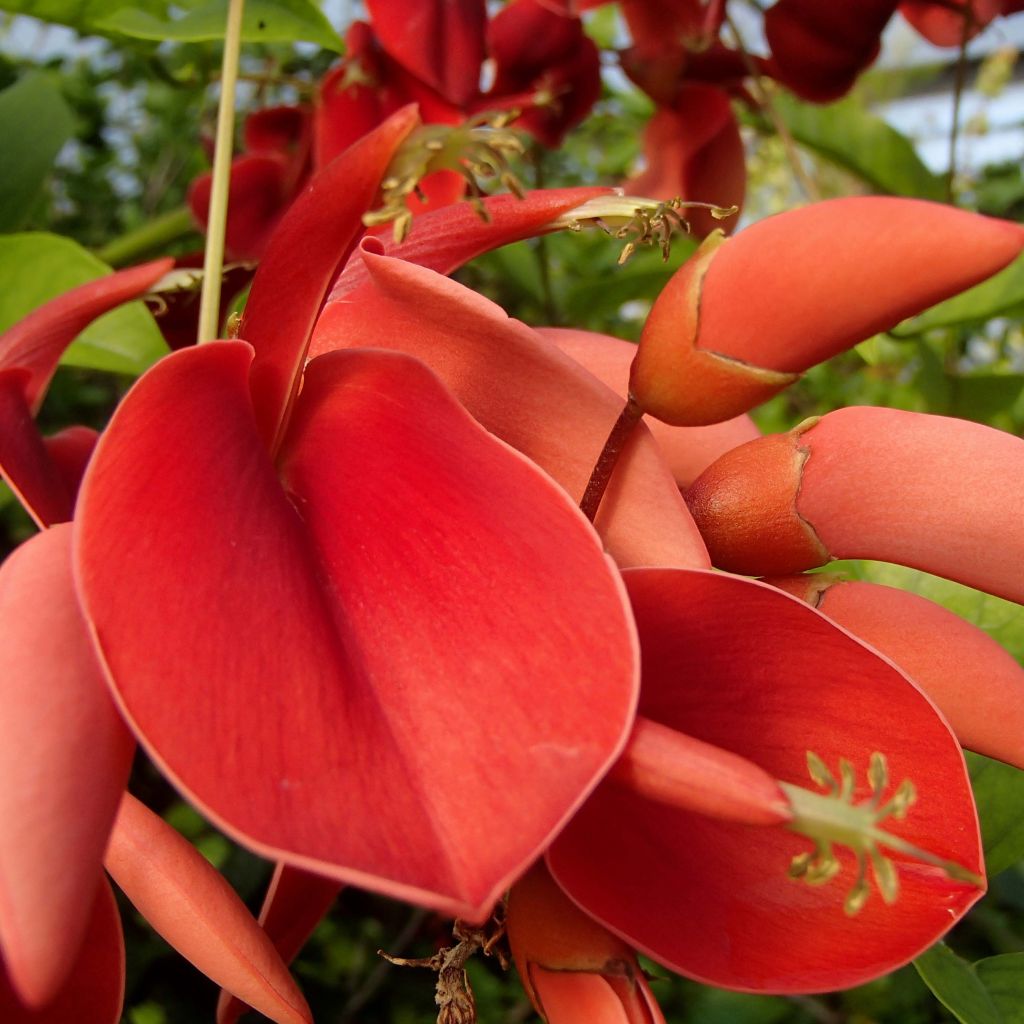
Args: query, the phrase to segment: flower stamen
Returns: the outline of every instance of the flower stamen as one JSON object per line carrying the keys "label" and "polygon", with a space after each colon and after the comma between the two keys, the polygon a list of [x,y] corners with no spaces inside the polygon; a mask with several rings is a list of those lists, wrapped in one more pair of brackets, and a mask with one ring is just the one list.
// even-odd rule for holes
{"label": "flower stamen", "polygon": [[876,752],[871,755],[867,772],[869,796],[860,802],[854,802],[856,779],[852,763],[840,758],[838,780],[821,758],[812,752],[807,753],[808,772],[813,782],[826,792],[817,793],[781,781],[780,786],[790,803],[793,817],[786,827],[812,841],[815,849],[797,854],[791,861],[789,875],[810,885],[824,885],[840,872],[841,866],[835,851],[836,845],[848,848],[856,858],[857,874],[844,902],[844,911],[853,916],[864,907],[870,895],[868,867],[884,902],[891,905],[899,896],[899,879],[895,863],[882,852],[883,848],[940,869],[950,878],[981,887],[985,885],[982,877],[957,863],[944,859],[884,830],[879,825],[888,818],[903,820],[916,798],[916,789],[910,780],[901,781],[887,801],[882,802],[890,782],[885,756]]}

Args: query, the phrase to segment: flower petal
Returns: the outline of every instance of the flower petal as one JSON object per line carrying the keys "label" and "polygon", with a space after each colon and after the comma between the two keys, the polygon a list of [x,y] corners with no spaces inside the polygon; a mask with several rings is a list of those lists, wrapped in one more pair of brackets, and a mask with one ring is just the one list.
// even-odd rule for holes
{"label": "flower petal", "polygon": [[[640,569],[625,572],[641,639],[644,675],[640,712],[656,722],[754,761],[779,780],[806,787],[809,748],[833,766],[846,757],[857,768],[857,798],[867,794],[861,776],[873,751],[886,753],[894,781],[912,778],[920,795],[904,821],[884,823],[891,832],[980,874],[983,869],[976,815],[960,748],[927,698],[890,663],[809,608],[764,584],[700,571]],[[981,896],[981,889],[948,879],[940,870],[897,857],[901,892],[895,903],[887,904],[875,894],[855,919],[843,914],[843,885],[852,883],[851,860],[840,853],[843,870],[830,884],[813,887],[787,877],[791,858],[811,845],[780,826],[754,827],[719,821],[644,799],[612,778],[597,790],[551,847],[547,860],[557,881],[581,907],[633,945],[674,970],[715,985],[750,991],[813,992],[859,984],[906,962],[944,933]]]}
{"label": "flower petal", "polygon": [[622,747],[636,695],[635,645],[621,584],[588,523],[555,484],[477,425],[419,362],[390,352],[337,352],[311,362],[282,455],[283,487],[261,446],[248,397],[248,346],[226,342],[173,354],[144,376],[116,413],[91,462],[76,519],[80,587],[119,696],[144,743],[170,776],[226,830],[271,858],[478,920],[583,799]]}
{"label": "flower petal", "polygon": [[655,302],[642,333],[630,388],[645,410],[673,424],[694,425],[729,418],[776,394],[805,369],[984,279],[1008,264],[1024,248],[1024,227],[930,202],[890,197],[852,197],[821,202],[764,219],[724,241],[714,235],[678,270]]}
{"label": "flower petal", "polygon": [[825,574],[766,579],[771,584],[799,597],[891,659],[915,681],[938,706],[965,747],[1024,769],[1024,668],[987,633],[930,600],[896,588],[863,581],[843,581]]}
{"label": "flower petal", "polygon": [[275,232],[255,276],[238,334],[252,345],[256,354],[252,372],[252,390],[260,432],[272,453],[277,449],[286,426],[288,414],[298,390],[310,338],[318,313],[333,279],[363,232],[361,215],[370,206],[393,154],[418,122],[415,108],[405,107],[342,154],[317,175],[291,207]]}
{"label": "flower petal", "polygon": [[37,535],[10,554],[0,570],[0,774],[0,937],[12,983],[26,1001],[38,1007],[52,998],[64,982],[88,924],[103,852],[128,775],[134,744],[111,700],[77,600],[71,574],[70,527],[64,525]]}
{"label": "flower petal", "polygon": [[[337,881],[279,863],[276,867],[266,894],[258,922],[270,939],[284,963],[290,964],[333,904],[341,888]],[[220,993],[217,1009],[217,1024],[232,1024],[249,1008],[226,989]]]}
{"label": "flower petal", "polygon": [[[363,259],[371,269],[375,290],[362,289],[354,301],[329,305],[319,321],[312,350],[362,346],[402,350],[427,362],[481,424],[534,461],[579,501],[622,403],[570,359],[491,302],[463,286],[424,268],[369,252],[364,245]],[[681,508],[676,486],[646,431],[640,427],[620,461],[595,523],[619,564],[708,565],[699,537]]]}
{"label": "flower petal", "polygon": [[236,893],[192,844],[130,794],[125,793],[106,854],[106,868],[133,905],[168,943],[211,979],[224,986],[278,1024],[310,1024],[312,1018],[304,998],[264,932],[260,929]]}
{"label": "flower petal", "polygon": [[35,1009],[20,1003],[0,963],[0,1018],[7,1024],[115,1024],[121,1019],[125,980],[125,950],[119,914],[111,889],[101,871],[86,888],[92,894],[90,915],[86,923],[85,933],[71,962],[65,966],[66,979],[62,987],[47,1005]]}
{"label": "flower petal", "polygon": [[1024,582],[1018,569],[1024,558],[1024,535],[1018,511],[1024,506],[1024,439],[979,424],[947,417],[872,407],[849,407],[808,422],[787,434],[760,439],[729,452],[703,473],[686,495],[716,567],[749,574],[787,574],[823,564],[830,558],[871,558],[912,566],[1019,602],[1024,601]]}

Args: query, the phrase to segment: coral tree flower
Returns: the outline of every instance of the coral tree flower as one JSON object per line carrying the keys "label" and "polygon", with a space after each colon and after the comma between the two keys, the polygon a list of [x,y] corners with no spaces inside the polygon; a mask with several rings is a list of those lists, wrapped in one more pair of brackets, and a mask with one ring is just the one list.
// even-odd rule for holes
{"label": "coral tree flower", "polygon": [[[474,919],[485,915],[498,894],[553,836],[622,748],[636,697],[635,640],[620,582],[589,524],[556,484],[474,423],[424,365],[405,356],[361,351],[331,353],[305,364],[309,335],[327,287],[361,230],[360,219],[398,145],[416,125],[404,110],[333,163],[292,208],[261,264],[240,330],[245,341],[216,343],[171,355],[139,380],[103,435],[83,485],[75,527],[76,572],[85,612],[123,711],[152,757],[201,809],[244,843],[276,859]],[[312,218],[322,225],[315,245],[306,230]]]}
{"label": "coral tree flower", "polygon": [[1012,261],[1024,245],[1024,230],[1020,226],[928,202],[884,197],[857,197],[821,202],[759,221],[730,239],[714,234],[676,273],[655,302],[643,330],[630,382],[631,392],[643,410],[673,425],[699,425],[725,420],[749,409],[785,388],[807,368],[988,277]]}
{"label": "coral tree flower", "polygon": [[636,569],[624,573],[641,640],[643,681],[637,726],[623,758],[550,847],[546,860],[556,880],[576,904],[625,941],[672,969],[711,984],[750,991],[811,992],[855,985],[910,960],[947,930],[981,896],[983,868],[976,816],[960,748],[934,706],[897,668],[805,605],[764,584],[700,571]]}

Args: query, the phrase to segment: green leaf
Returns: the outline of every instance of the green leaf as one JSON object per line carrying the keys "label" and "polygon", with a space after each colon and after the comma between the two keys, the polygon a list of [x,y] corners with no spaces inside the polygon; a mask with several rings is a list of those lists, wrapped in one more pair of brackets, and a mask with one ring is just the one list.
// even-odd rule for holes
{"label": "green leaf", "polygon": [[970,965],[941,942],[914,961],[918,972],[939,1001],[964,1024],[1024,1024],[1024,954],[1014,953],[990,957]]}
{"label": "green leaf", "polygon": [[919,158],[910,140],[880,118],[866,110],[857,98],[850,97],[826,106],[804,103],[787,93],[778,90],[773,96],[773,104],[795,140],[858,176],[879,192],[944,201],[946,197],[944,180],[930,171]]}
{"label": "green leaf", "polygon": [[943,943],[939,942],[915,960],[914,964],[922,978],[939,1001],[964,1024],[1008,1024],[972,965],[958,956]]}
{"label": "green leaf", "polygon": [[893,336],[904,337],[921,333],[932,328],[983,322],[1024,305],[1024,253],[1002,271],[978,285],[905,321],[892,330]]}
{"label": "green leaf", "polygon": [[[172,14],[170,9],[155,13],[135,7],[124,7],[93,22],[93,27],[104,32],[114,32],[146,40],[202,41],[223,39],[229,0],[208,0],[179,15]],[[311,42],[339,53],[343,48],[342,41],[320,9],[310,0],[246,0],[243,17],[242,42]]]}
{"label": "green leaf", "polygon": [[987,873],[993,876],[1020,861],[1024,856],[1024,820],[1019,811],[1024,802],[1024,772],[1014,767],[978,754],[966,752],[972,785],[978,810],[982,833]]}
{"label": "green leaf", "polygon": [[977,974],[1002,1014],[1002,1018],[1005,1024],[1024,1024],[1024,954],[1013,953],[990,957],[976,962],[974,966]]}
{"label": "green leaf", "polygon": [[31,73],[0,93],[0,166],[0,232],[15,231],[25,224],[43,191],[46,178],[60,149],[72,134],[74,125],[73,116],[57,88],[44,76]]}
{"label": "green leaf", "polygon": [[[11,13],[28,15],[46,21],[66,25],[81,31],[88,31],[95,21],[127,6],[129,0],[0,0],[0,9]],[[135,0],[132,6],[143,6],[149,9],[164,9],[167,5],[166,0]]]}
{"label": "green leaf", "polygon": [[[22,233],[0,237],[0,332],[58,294],[110,272],[110,268],[70,239],[44,233]],[[66,364],[137,376],[168,351],[151,314],[140,301],[114,310],[95,321],[74,342],[61,361]]]}

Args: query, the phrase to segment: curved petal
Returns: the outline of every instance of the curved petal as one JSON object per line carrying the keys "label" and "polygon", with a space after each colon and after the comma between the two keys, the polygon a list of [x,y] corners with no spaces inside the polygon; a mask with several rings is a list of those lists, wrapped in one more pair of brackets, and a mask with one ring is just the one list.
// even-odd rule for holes
{"label": "curved petal", "polygon": [[[331,908],[341,888],[337,881],[280,863],[276,866],[263,903],[258,922],[270,939],[284,963],[289,964],[305,944],[318,924]],[[220,994],[217,1009],[216,1024],[233,1024],[249,1007],[225,989]]]}
{"label": "curved petal", "polygon": [[73,505],[72,495],[66,481],[48,452],[25,397],[26,370],[0,370],[0,474],[24,508],[41,528],[71,519]]}
{"label": "curved petal", "polygon": [[1024,227],[935,203],[891,197],[852,197],[817,203],[761,220],[726,240],[714,235],[678,270],[656,300],[642,333],[630,387],[645,411],[678,425],[694,425],[729,418],[772,396],[809,367],[986,278],[1008,264],[1024,248]]}
{"label": "curved petal", "polygon": [[313,327],[333,279],[363,232],[362,215],[371,204],[394,153],[419,121],[414,107],[405,107],[352,146],[319,173],[290,208],[274,234],[256,273],[238,333],[256,350],[251,385],[259,428],[270,451],[275,453],[285,430],[290,409],[297,393]]}
{"label": "curved petal", "polygon": [[561,490],[530,463],[479,428],[420,362],[388,352],[338,352],[311,362],[282,457],[283,487],[258,439],[248,394],[248,346],[223,342],[173,354],[144,376],[116,413],[91,462],[76,518],[79,585],[120,699],[147,747],[172,778],[226,830],[272,858],[478,920],[583,799],[624,743],[636,693],[635,642],[621,584],[596,535]]}
{"label": "curved petal", "polygon": [[[642,714],[668,727],[750,759],[781,781],[807,787],[808,748],[834,768],[842,757],[850,760],[857,772],[857,798],[868,795],[862,774],[875,750],[887,754],[893,781],[912,778],[920,795],[904,821],[885,821],[889,831],[980,874],[983,869],[976,815],[960,748],[927,698],[890,663],[802,603],[763,584],[707,572],[639,569],[625,572],[641,639],[643,662]],[[857,984],[905,963],[946,931],[981,896],[981,889],[949,879],[942,871],[895,855],[901,892],[893,905],[874,895],[855,919],[843,914],[843,889],[853,883],[852,859],[840,850],[841,874],[829,884],[813,887],[788,877],[791,858],[811,845],[782,826],[754,827],[724,822],[648,800],[612,779],[597,790],[551,847],[547,859],[557,881],[581,907],[633,945],[680,973],[723,987],[784,993],[821,991]]]}
{"label": "curved petal", "polygon": [[70,493],[76,496],[84,473],[99,436],[97,431],[88,427],[76,425],[44,438],[43,442],[49,456]]}
{"label": "curved petal", "polygon": [[39,1007],[52,998],[64,982],[87,927],[104,848],[129,771],[134,744],[112,702],[79,606],[71,574],[71,528],[65,524],[37,535],[16,550],[0,568],[0,821],[0,938],[12,983],[25,1001]]}
{"label": "curved petal", "polygon": [[[363,249],[362,258],[371,269],[375,290],[363,290],[355,301],[332,304],[320,317],[312,351],[362,346],[402,350],[427,362],[482,425],[530,458],[579,501],[610,430],[623,406],[615,397],[568,358],[493,303],[461,285],[423,268]],[[621,458],[595,523],[619,564],[707,565],[702,543],[685,512],[676,487],[645,430],[640,427]]]}
{"label": "curved petal", "polygon": [[913,412],[867,407],[848,407],[807,422],[789,433],[748,443],[723,456],[696,481],[686,497],[717,567],[747,574],[785,574],[817,566],[832,558],[872,558],[919,568],[1019,602],[1024,601],[1024,582],[1018,569],[1024,558],[1024,533],[1018,512],[1024,505],[1024,439],[973,422]]}
{"label": "curved petal", "polygon": [[[728,420],[706,426],[675,427],[653,418],[645,421],[679,486],[688,487],[706,468],[727,451],[761,436],[757,427],[748,415],[744,414]],[[581,330],[562,328],[538,328],[537,332],[579,363],[625,401],[628,394],[630,367],[637,350],[634,344],[606,335]]]}
{"label": "curved petal", "polygon": [[236,893],[210,863],[181,835],[129,793],[124,794],[105,859],[107,870],[134,906],[169,944],[205,974],[279,1024],[310,1024],[312,1018],[304,998],[265,933],[260,929]]}
{"label": "curved petal", "polygon": [[824,574],[766,579],[765,581],[802,599],[894,661],[926,692],[946,717],[963,746],[1024,769],[1024,668],[985,632],[937,604],[913,593],[864,581],[846,582]]}
{"label": "curved petal", "polygon": [[79,333],[102,314],[144,293],[173,266],[173,259],[166,258],[112,273],[81,285],[60,295],[41,306],[7,329],[0,337],[0,370],[17,369],[28,371],[24,384],[25,399],[33,413],[37,412],[61,355]]}
{"label": "curved petal", "polygon": [[[395,243],[390,231],[377,238],[385,254],[448,275],[478,255],[510,243],[550,232],[556,219],[593,198],[611,195],[614,189],[589,186],[576,188],[535,190],[526,193],[522,199],[508,194],[482,198],[481,202],[488,216],[482,218],[472,203],[462,203],[428,212],[416,218],[413,230],[403,242]],[[327,309],[341,300],[358,301],[357,288],[370,286],[370,274],[363,259],[351,259],[332,288],[325,305]]]}
{"label": "curved petal", "polygon": [[119,915],[111,888],[100,871],[98,881],[94,878],[87,887],[87,892],[92,894],[90,915],[76,955],[65,967],[66,980],[61,988],[46,1005],[34,1009],[19,1002],[0,963],[0,1018],[7,1024],[117,1024],[121,1017],[125,982],[125,948]]}
{"label": "curved petal", "polygon": [[971,38],[1002,12],[1002,0],[947,0],[940,2],[933,0],[903,0],[898,7],[900,13],[923,37],[936,46],[954,47]]}

